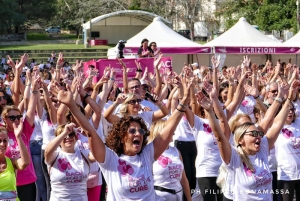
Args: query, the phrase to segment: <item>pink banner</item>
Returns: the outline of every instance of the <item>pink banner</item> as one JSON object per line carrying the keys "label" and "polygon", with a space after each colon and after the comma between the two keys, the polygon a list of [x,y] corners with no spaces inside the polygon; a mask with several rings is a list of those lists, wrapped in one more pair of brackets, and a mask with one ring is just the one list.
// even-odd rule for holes
{"label": "pink banner", "polygon": [[160,75],[164,75],[167,74],[168,71],[172,71],[172,57],[163,57],[161,60],[161,65],[159,69],[160,73]]}
{"label": "pink banner", "polygon": [[[115,81],[118,83],[119,87],[123,87],[123,74],[122,67],[118,60],[116,59],[102,59],[97,61],[95,66],[99,71],[99,76],[95,77],[93,81],[94,83],[98,81],[103,75],[104,69],[110,65],[116,72],[116,76]],[[137,60],[140,64],[142,68],[142,69],[144,73],[145,67],[148,67],[148,72],[154,72],[153,64],[154,60],[154,58],[142,58],[140,59],[122,59],[123,62],[129,70],[128,75],[127,73],[128,80],[132,79],[136,75],[136,71],[137,67],[136,68],[135,60]],[[87,76],[88,73],[88,66],[91,61],[84,63],[84,71]]]}
{"label": "pink banner", "polygon": [[[160,47],[160,50],[165,54],[210,54],[211,52],[211,47]],[[124,52],[124,54],[133,54],[138,52],[139,48],[140,47],[125,47]]]}
{"label": "pink banner", "polygon": [[215,47],[215,53],[232,54],[296,54],[300,52],[299,50],[300,50],[299,48],[291,47]]}

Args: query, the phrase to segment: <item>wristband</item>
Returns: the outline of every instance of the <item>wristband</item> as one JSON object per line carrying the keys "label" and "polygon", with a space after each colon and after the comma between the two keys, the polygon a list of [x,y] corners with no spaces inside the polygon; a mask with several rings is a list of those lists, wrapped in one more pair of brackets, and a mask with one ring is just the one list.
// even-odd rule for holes
{"label": "wristband", "polygon": [[38,94],[38,91],[34,90],[36,91],[32,91],[32,94]]}
{"label": "wristband", "polygon": [[254,99],[257,99],[261,96],[257,95],[259,96],[254,97]]}
{"label": "wristband", "polygon": [[111,78],[109,79],[114,81],[115,79],[111,77]]}
{"label": "wristband", "polygon": [[87,92],[86,94],[83,99],[84,99],[84,100],[90,96]]}
{"label": "wristband", "polygon": [[184,105],[180,103],[178,104],[183,108],[185,108],[189,105]]}
{"label": "wristband", "polygon": [[136,72],[142,72],[142,70],[140,69],[136,69]]}
{"label": "wristband", "polygon": [[180,110],[177,108],[175,109],[178,110],[180,112],[184,112],[186,111]]}

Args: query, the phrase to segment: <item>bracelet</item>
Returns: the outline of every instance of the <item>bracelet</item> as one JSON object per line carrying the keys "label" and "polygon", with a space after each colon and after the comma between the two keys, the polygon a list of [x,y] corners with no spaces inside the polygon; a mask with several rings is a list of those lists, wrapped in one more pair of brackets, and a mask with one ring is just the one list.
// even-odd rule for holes
{"label": "bracelet", "polygon": [[184,105],[180,103],[178,104],[183,108],[189,107],[187,106],[189,105]]}
{"label": "bracelet", "polygon": [[31,83],[27,84],[29,85],[24,85],[27,86],[31,86]]}
{"label": "bracelet", "polygon": [[257,95],[259,96],[254,97],[254,99],[257,99],[261,96]]}
{"label": "bracelet", "polygon": [[114,81],[115,79],[111,77],[110,80]]}
{"label": "bracelet", "polygon": [[291,103],[292,102],[291,98],[287,98],[287,101],[288,99]]}
{"label": "bracelet", "polygon": [[31,92],[33,93],[31,94],[38,94],[38,91],[36,90]]}
{"label": "bracelet", "polygon": [[84,100],[90,96],[87,92],[86,94],[83,99],[84,99]]}
{"label": "bracelet", "polygon": [[180,112],[184,112],[186,111],[180,110],[177,108],[175,109],[178,110]]}
{"label": "bracelet", "polygon": [[140,69],[136,69],[136,72],[142,72],[142,70]]}

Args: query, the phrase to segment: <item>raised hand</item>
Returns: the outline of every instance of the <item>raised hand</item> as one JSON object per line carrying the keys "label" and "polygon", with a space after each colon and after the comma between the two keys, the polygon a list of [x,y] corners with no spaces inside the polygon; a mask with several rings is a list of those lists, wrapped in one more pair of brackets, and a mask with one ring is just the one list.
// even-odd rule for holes
{"label": "raised hand", "polygon": [[15,65],[16,65],[9,55],[7,55],[8,60],[7,63],[8,65],[14,69],[15,69]]}
{"label": "raised hand", "polygon": [[161,61],[161,59],[163,56],[163,54],[160,54],[157,59],[154,60],[154,67],[157,68],[158,68],[159,65]]}
{"label": "raised hand", "polygon": [[259,92],[257,88],[255,87],[249,86],[251,85],[246,84],[245,86],[244,84],[244,88],[246,92],[250,95],[254,97],[258,97],[259,96]]}
{"label": "raised hand", "polygon": [[15,122],[13,122],[14,133],[16,138],[21,138],[22,136],[23,131],[23,127],[22,118],[18,124]]}
{"label": "raised hand", "polygon": [[212,55],[211,63],[212,61],[213,69],[218,69],[218,68],[220,64],[220,60],[219,56],[218,58],[214,55],[213,57]]}
{"label": "raised hand", "polygon": [[[57,58],[56,68],[62,67],[62,66],[64,63],[63,53],[61,51],[59,54],[58,60]],[[76,62],[77,64],[77,61]]]}
{"label": "raised hand", "polygon": [[251,60],[248,56],[247,54],[245,57],[244,55],[243,62],[243,63],[245,67],[249,67]]}
{"label": "raised hand", "polygon": [[199,103],[204,109],[208,111],[208,110],[212,109],[212,102],[209,98],[208,99],[202,91],[199,91],[196,95],[196,97]]}
{"label": "raised hand", "polygon": [[212,85],[211,85],[206,81],[202,83],[202,88],[209,94],[212,90],[213,89]]}
{"label": "raised hand", "polygon": [[123,93],[122,93],[120,94],[119,94],[116,100],[116,103],[120,104],[124,102],[127,98],[127,95]]}

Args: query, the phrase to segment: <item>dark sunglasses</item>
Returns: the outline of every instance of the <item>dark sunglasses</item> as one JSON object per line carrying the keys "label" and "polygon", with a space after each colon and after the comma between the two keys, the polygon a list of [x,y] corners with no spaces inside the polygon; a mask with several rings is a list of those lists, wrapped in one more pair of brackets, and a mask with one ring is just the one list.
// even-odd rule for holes
{"label": "dark sunglasses", "polygon": [[133,105],[137,103],[139,103],[143,100],[139,99],[135,99],[137,100],[131,100],[127,102],[132,105]]}
{"label": "dark sunglasses", "polygon": [[[251,135],[253,137],[259,137],[257,136],[263,137],[264,136],[264,132],[255,130],[251,131],[248,131],[243,134],[247,135]],[[247,134],[248,133],[250,134]]]}
{"label": "dark sunglasses", "polygon": [[274,94],[275,93],[279,91],[277,90],[273,90],[270,92]]}
{"label": "dark sunglasses", "polygon": [[139,134],[144,135],[146,134],[144,133],[146,133],[144,129],[140,128],[141,129],[131,128],[129,130],[130,135],[131,134],[136,134],[137,130]]}
{"label": "dark sunglasses", "polygon": [[135,89],[139,89],[140,87],[140,85],[136,85],[129,88],[132,90]]}
{"label": "dark sunglasses", "polygon": [[68,138],[66,137],[71,138],[72,138],[76,136],[75,132],[74,131],[70,133],[64,138]]}
{"label": "dark sunglasses", "polygon": [[4,140],[0,140],[0,144],[3,142],[5,144],[8,142],[5,138]]}
{"label": "dark sunglasses", "polygon": [[289,110],[293,112],[295,111],[295,108],[290,108]]}
{"label": "dark sunglasses", "polygon": [[144,86],[143,89],[147,91],[149,88],[148,86]]}
{"label": "dark sunglasses", "polygon": [[24,116],[22,115],[12,115],[7,117],[12,121],[15,121],[16,119],[19,120]]}
{"label": "dark sunglasses", "polygon": [[5,100],[7,100],[7,97],[5,96],[0,96],[0,101],[2,101],[2,99]]}
{"label": "dark sunglasses", "polygon": [[43,92],[43,90],[40,90],[41,95]]}

